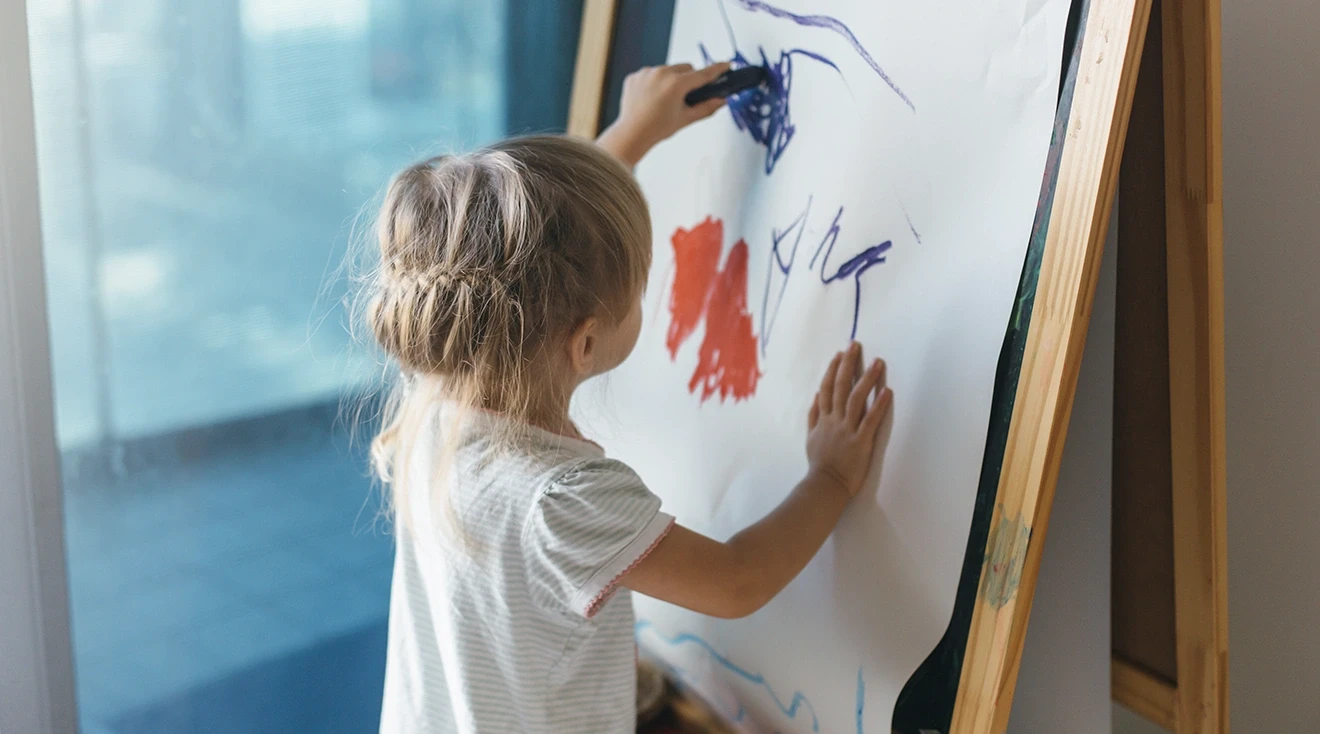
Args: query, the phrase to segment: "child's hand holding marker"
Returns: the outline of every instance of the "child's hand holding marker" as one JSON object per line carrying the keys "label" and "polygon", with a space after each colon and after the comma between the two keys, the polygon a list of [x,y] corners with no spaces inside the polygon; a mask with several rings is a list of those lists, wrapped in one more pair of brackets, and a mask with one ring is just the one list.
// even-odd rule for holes
{"label": "child's hand holding marker", "polygon": [[653,147],[687,125],[710,116],[724,105],[725,99],[721,96],[689,107],[683,99],[688,93],[713,81],[731,68],[729,63],[721,62],[696,71],[689,63],[643,68],[629,75],[624,82],[619,117],[600,136],[597,143],[631,168]]}

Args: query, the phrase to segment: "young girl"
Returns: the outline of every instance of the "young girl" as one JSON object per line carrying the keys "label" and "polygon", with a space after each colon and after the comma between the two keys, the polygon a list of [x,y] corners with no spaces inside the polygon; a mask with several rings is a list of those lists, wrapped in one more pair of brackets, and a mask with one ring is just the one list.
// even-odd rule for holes
{"label": "young girl", "polygon": [[468,155],[428,159],[399,173],[389,187],[377,227],[382,260],[366,316],[379,343],[399,365],[405,378],[384,428],[373,442],[373,463],[390,489],[397,539],[381,732],[573,733],[634,731],[636,676],[631,589],[717,618],[743,617],[765,605],[801,571],[826,540],[869,470],[877,432],[891,402],[879,359],[864,367],[857,344],[831,360],[807,418],[809,471],[774,512],[723,542],[677,525],[640,476],[581,435],[567,415],[572,394],[585,380],[617,367],[638,339],[652,240],[646,203],[629,170],[653,144],[719,108],[719,100],[688,109],[682,96],[726,70],[726,64],[699,70],[680,65],[643,70],[627,80],[620,118],[595,144],[551,136],[512,139]]}

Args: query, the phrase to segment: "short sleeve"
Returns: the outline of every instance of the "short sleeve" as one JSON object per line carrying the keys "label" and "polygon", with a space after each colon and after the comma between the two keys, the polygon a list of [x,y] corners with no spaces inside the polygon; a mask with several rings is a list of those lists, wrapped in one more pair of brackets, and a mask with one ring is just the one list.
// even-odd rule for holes
{"label": "short sleeve", "polygon": [[589,619],[610,599],[623,575],[645,557],[671,529],[674,519],[660,510],[661,502],[629,467],[615,460],[597,459],[580,463],[556,480],[534,503],[523,536],[529,590],[535,603],[549,609],[565,609]]}

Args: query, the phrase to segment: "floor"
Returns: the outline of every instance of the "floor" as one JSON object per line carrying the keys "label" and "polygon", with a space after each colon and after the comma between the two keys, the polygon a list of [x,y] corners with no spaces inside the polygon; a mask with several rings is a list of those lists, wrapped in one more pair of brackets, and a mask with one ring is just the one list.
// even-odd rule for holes
{"label": "floor", "polygon": [[[357,720],[374,720],[379,702],[379,675],[359,687],[347,685],[367,671],[383,671],[384,633],[393,545],[379,518],[364,458],[342,434],[310,427],[317,421],[331,426],[330,407],[271,418],[283,428],[244,431],[249,441],[218,436],[189,448],[187,442],[133,449],[117,471],[95,466],[86,456],[66,458],[66,530],[77,682],[84,730],[92,734],[170,731],[254,732],[273,715],[271,706],[259,697],[232,694],[274,677],[293,687],[279,709],[294,719],[319,707],[313,688],[328,691],[343,688],[336,702],[359,713]],[[212,717],[208,727],[157,727],[161,706],[177,721],[180,715]],[[298,729],[317,732],[364,731],[346,719],[344,728]],[[134,459],[134,454],[152,454],[149,461]]]}
{"label": "floor", "polygon": [[656,719],[644,726],[639,727],[638,734],[728,734],[732,731],[697,699],[684,695],[671,687],[666,707]]}
{"label": "floor", "polygon": [[277,656],[209,683],[115,717],[111,724],[113,731],[137,734],[201,734],[205,733],[286,734],[293,732],[372,732],[377,731],[386,631],[384,622],[316,643],[293,653]]}

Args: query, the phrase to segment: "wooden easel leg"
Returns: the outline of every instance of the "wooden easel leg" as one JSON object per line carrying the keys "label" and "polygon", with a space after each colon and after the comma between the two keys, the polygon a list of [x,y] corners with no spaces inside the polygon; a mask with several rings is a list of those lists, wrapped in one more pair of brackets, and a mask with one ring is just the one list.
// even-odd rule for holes
{"label": "wooden easel leg", "polygon": [[1228,730],[1227,672],[1226,502],[1223,338],[1221,64],[1218,0],[1162,0],[1163,12],[1167,270],[1169,333],[1170,410],[1178,680],[1176,729],[1179,734],[1225,734]]}
{"label": "wooden easel leg", "polygon": [[1111,695],[1115,701],[1169,730],[1175,729],[1177,672],[1170,441],[1168,323],[1166,251],[1162,33],[1162,7],[1153,4],[1134,97],[1120,177],[1117,225],[1117,279],[1114,369],[1112,561],[1112,650]]}

